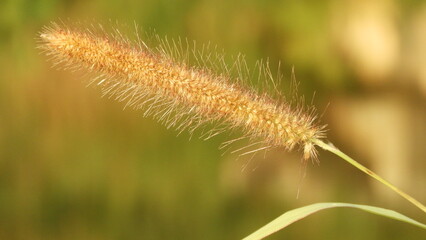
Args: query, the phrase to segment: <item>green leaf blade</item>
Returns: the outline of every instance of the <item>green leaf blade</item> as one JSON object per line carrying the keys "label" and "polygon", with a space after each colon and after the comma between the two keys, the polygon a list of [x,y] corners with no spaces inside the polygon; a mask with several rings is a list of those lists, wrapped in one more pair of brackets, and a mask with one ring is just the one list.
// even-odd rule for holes
{"label": "green leaf blade", "polygon": [[404,222],[408,223],[421,228],[426,229],[426,225],[419,222],[397,212],[392,210],[371,206],[367,205],[363,205],[346,203],[318,203],[314,204],[291,210],[283,214],[269,223],[243,239],[246,240],[253,240],[262,239],[286,227],[291,224],[308,216],[319,211],[332,208],[338,208],[342,207],[359,209],[367,212],[382,216]]}

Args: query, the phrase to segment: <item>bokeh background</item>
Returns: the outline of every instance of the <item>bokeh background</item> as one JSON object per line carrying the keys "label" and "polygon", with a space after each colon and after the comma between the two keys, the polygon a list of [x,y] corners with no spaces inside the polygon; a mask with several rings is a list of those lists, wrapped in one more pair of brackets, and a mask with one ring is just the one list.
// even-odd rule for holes
{"label": "bokeh background", "polygon": [[[36,47],[37,32],[51,21],[116,22],[131,25],[135,22],[143,29],[155,29],[160,36],[185,37],[201,43],[212,42],[231,55],[245,52],[249,65],[254,65],[256,59],[268,57],[272,63],[282,62],[285,86],[290,79],[293,65],[300,85],[299,93],[310,100],[315,93],[314,103],[329,129],[328,137],[334,144],[424,203],[426,199],[426,2],[421,0],[329,0],[325,1],[219,0],[184,1],[162,0],[94,0],[1,0],[0,5],[0,239],[240,239],[288,210],[316,202],[335,201],[374,205],[394,209],[421,221],[426,222],[425,215],[395,194],[342,161],[325,152],[320,153],[321,166],[309,166],[303,184],[299,183],[300,153],[273,152],[242,170],[246,163],[229,154],[222,155],[218,145],[230,138],[226,134],[206,141],[170,130],[149,118],[143,118],[141,112],[123,108],[123,104],[101,97],[98,89],[84,87],[88,80],[70,72],[54,69]],[[334,209],[311,216],[270,237],[276,239],[423,239],[425,232],[413,226],[350,209]],[[299,186],[302,194],[295,199]]]}

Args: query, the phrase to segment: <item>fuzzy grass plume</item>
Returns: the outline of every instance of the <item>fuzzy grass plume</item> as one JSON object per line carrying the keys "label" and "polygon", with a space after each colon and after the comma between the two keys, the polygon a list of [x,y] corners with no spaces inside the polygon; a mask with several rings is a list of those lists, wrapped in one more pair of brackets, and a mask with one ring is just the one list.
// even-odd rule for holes
{"label": "fuzzy grass plume", "polygon": [[146,109],[146,114],[153,115],[168,126],[180,129],[188,128],[193,129],[205,122],[215,121],[225,124],[231,128],[242,128],[244,133],[251,138],[260,138],[266,146],[260,149],[283,147],[290,150],[299,145],[304,150],[303,158],[305,162],[309,159],[316,159],[317,154],[314,142],[324,137],[323,126],[315,124],[316,117],[311,113],[309,114],[300,109],[292,109],[289,103],[276,101],[264,94],[260,95],[236,82],[227,74],[219,74],[204,66],[191,66],[185,61],[181,61],[164,51],[164,45],[161,50],[148,48],[144,42],[135,43],[122,36],[116,37],[103,33],[95,34],[90,30],[82,31],[69,28],[55,24],[44,29],[40,35],[42,48],[52,57],[55,64],[63,63],[72,68],[81,68],[98,75],[95,80],[102,88],[105,95],[115,96],[118,101],[127,101],[127,105]]}

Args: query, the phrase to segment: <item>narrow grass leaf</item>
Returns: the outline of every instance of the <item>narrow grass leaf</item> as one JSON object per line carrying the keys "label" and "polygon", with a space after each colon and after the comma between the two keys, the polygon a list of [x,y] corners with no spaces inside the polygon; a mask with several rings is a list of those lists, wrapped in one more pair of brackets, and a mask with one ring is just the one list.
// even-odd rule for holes
{"label": "narrow grass leaf", "polygon": [[360,209],[367,212],[379,215],[411,224],[421,228],[426,229],[426,225],[412,219],[406,216],[392,210],[377,207],[366,205],[362,205],[346,203],[317,203],[314,204],[291,210],[285,213],[253,233],[245,238],[244,240],[262,239],[286,227],[291,224],[308,216],[319,211],[331,208],[343,207]]}

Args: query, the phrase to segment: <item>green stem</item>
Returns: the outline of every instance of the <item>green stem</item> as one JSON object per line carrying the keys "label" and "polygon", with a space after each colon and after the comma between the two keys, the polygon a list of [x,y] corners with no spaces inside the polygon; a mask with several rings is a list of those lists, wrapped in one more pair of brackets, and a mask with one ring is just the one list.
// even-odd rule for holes
{"label": "green stem", "polygon": [[344,153],[342,152],[331,144],[327,144],[320,140],[314,140],[313,142],[318,146],[324,149],[333,153],[365,173],[382,183],[394,191],[407,200],[426,213],[426,207],[421,203],[409,195],[399,189],[372,171],[356,161]]}

